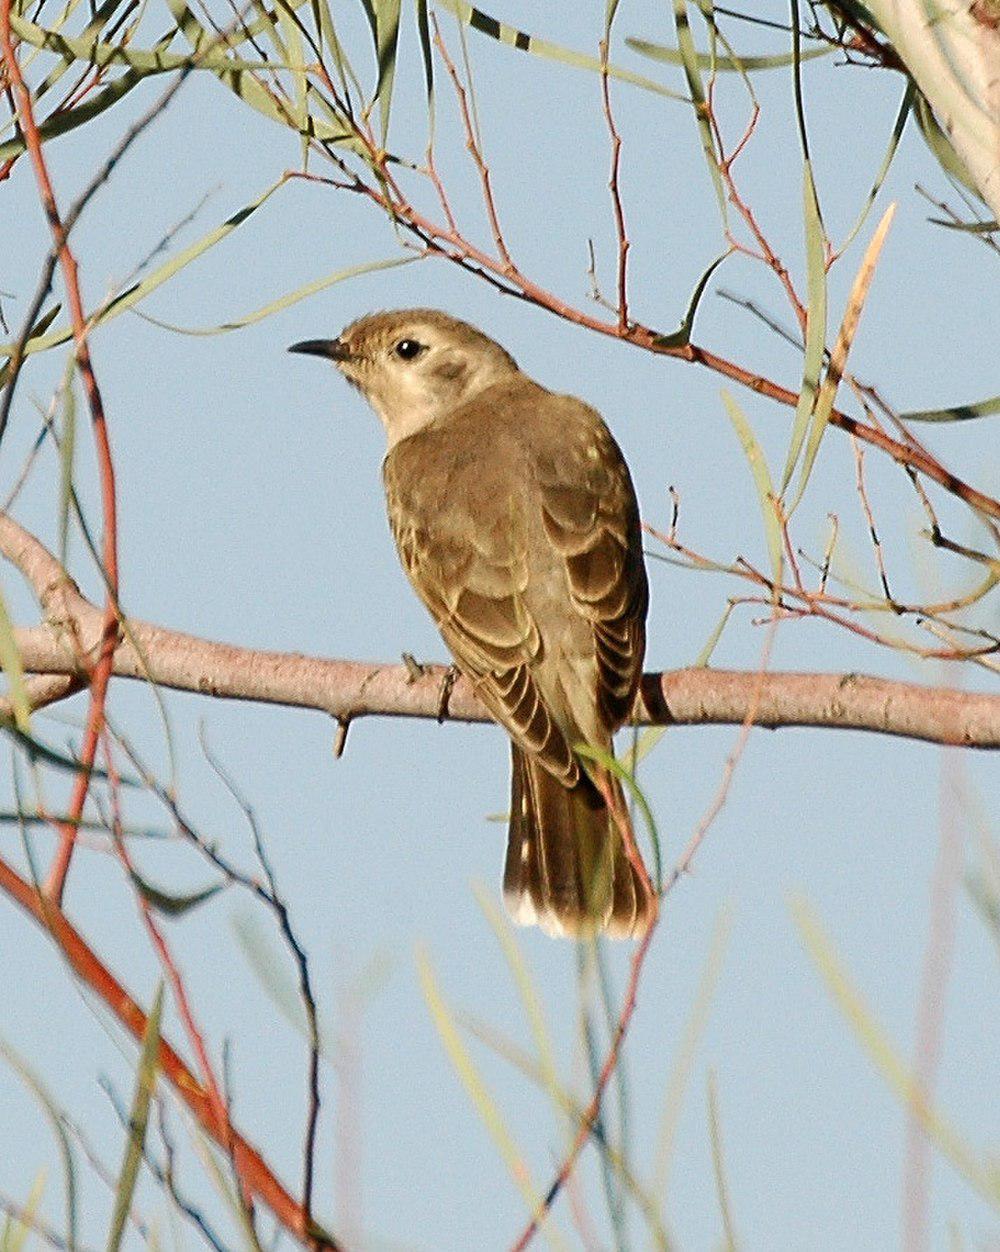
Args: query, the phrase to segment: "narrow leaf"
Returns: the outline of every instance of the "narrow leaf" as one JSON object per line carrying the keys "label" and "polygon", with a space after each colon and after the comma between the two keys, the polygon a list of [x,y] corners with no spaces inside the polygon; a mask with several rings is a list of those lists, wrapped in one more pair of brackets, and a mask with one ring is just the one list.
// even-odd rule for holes
{"label": "narrow leaf", "polygon": [[206,337],[230,332],[258,322],[340,282],[362,274],[409,264],[424,259],[421,255],[410,255],[351,266],[309,283],[244,316],[213,327],[199,328],[181,327],[140,312],[139,316],[156,325],[179,334],[200,337]]}
{"label": "narrow leaf", "polygon": [[780,491],[783,495],[790,481],[800,454],[816,402],[825,349],[827,316],[826,234],[823,224],[810,159],[803,160],[803,193],[807,272],[808,310],[803,375]]}
{"label": "narrow leaf", "polygon": [[[104,324],[141,301],[188,265],[229,235],[253,215],[287,180],[283,175],[259,196],[201,239],[173,257],[143,280],[111,299],[103,309],[90,318],[91,326]],[[33,340],[25,351],[40,351],[68,341],[73,337],[71,328],[63,327]],[[11,356],[13,344],[0,345],[0,355]]]}
{"label": "narrow leaf", "polygon": [[377,37],[378,79],[373,103],[377,100],[380,107],[382,144],[384,148],[387,141],[391,102],[394,83],[399,30],[401,0],[373,0],[376,15]]}
{"label": "narrow leaf", "polygon": [[434,114],[434,76],[433,53],[429,25],[427,0],[417,0],[416,11],[419,40],[424,71],[425,86],[432,129]]}
{"label": "narrow leaf", "polygon": [[[553,60],[577,68],[600,74],[604,71],[601,60],[536,37],[499,21],[488,14],[462,0],[439,0],[439,4],[473,29],[503,44],[545,59]],[[608,64],[606,71],[610,77],[665,97],[680,100],[684,97],[647,78],[620,67]]]}
{"label": "narrow leaf", "polygon": [[[43,335],[60,311],[62,305],[56,304],[43,315],[33,327],[27,339],[26,344]],[[7,358],[0,366],[0,387],[4,386],[8,379],[10,364],[10,353]]]}
{"label": "narrow leaf", "polygon": [[530,1212],[544,1223],[544,1228],[551,1229],[551,1221],[543,1216],[541,1196],[531,1179],[524,1157],[511,1135],[499,1110],[462,1040],[453,1016],[441,993],[428,956],[425,951],[419,950],[417,956],[419,978],[425,1001],[448,1057],[479,1115],[500,1153]]}
{"label": "narrow leaf", "polygon": [[48,1120],[60,1154],[64,1178],[65,1216],[65,1243],[70,1252],[77,1247],[78,1197],[78,1188],[76,1158],[66,1129],[66,1114],[56,1103],[44,1085],[27,1063],[10,1045],[0,1038],[0,1057],[11,1067],[41,1106]]}
{"label": "narrow leaf", "polygon": [[707,667],[724,630],[735,607],[734,601],[729,600],[720,618],[693,663],[694,668]]}
{"label": "narrow leaf", "polygon": [[129,1136],[115,1194],[114,1207],[106,1252],[118,1252],[130,1211],[143,1153],[151,1099],[154,1089],[159,1057],[160,1033],[163,999],[163,981],[158,986],[146,1024],[136,1079],[136,1084],[129,1121]]}
{"label": "narrow leaf", "polygon": [[714,1071],[709,1071],[707,1088],[709,1128],[713,1165],[717,1194],[724,1232],[724,1247],[727,1252],[736,1252],[738,1245],[732,1216],[730,1195],[725,1169],[721,1129],[721,1121],[718,1104],[717,1078]]}
{"label": "narrow leaf", "polygon": [[63,385],[62,427],[59,445],[60,467],[60,484],[58,518],[59,552],[60,564],[66,569],[68,562],[69,519],[74,493],[74,462],[76,429],[75,354],[70,353]]}
{"label": "narrow leaf", "polygon": [[[695,53],[697,67],[706,72],[717,71],[749,72],[787,67],[793,60],[793,54],[789,52],[762,56],[736,54],[735,56]],[[684,55],[679,48],[655,43],[634,37],[627,37],[625,42],[632,50],[652,60],[673,65],[684,65]],[[827,55],[831,49],[827,46],[809,50],[801,55],[802,62]]]}
{"label": "narrow leaf", "polygon": [[5,1221],[3,1230],[0,1234],[0,1252],[25,1252],[28,1239],[32,1232],[32,1225],[43,1198],[46,1182],[46,1172],[43,1167],[36,1176],[26,1199],[21,1209],[22,1220],[15,1218],[8,1212]]}
{"label": "narrow leaf", "polygon": [[890,1089],[915,1118],[940,1152],[995,1210],[1000,1210],[1000,1171],[987,1161],[981,1161],[942,1114],[931,1106],[917,1079],[907,1066],[899,1050],[877,1021],[841,962],[829,938],[808,901],[801,895],[791,897],[789,908],[803,945],[823,979],[828,992],[852,1029],[857,1039]]}
{"label": "narrow leaf", "polygon": [[645,822],[653,852],[654,869],[653,885],[658,893],[662,888],[663,873],[661,845],[656,822],[652,810],[644,793],[634,775],[626,766],[613,755],[585,743],[573,744],[574,751],[580,756],[593,761],[607,770],[623,783],[636,804]]}
{"label": "narrow leaf", "polygon": [[682,347],[690,342],[696,312],[705,289],[712,275],[719,266],[731,253],[727,252],[722,254],[712,262],[702,274],[693,292],[685,315],[677,331],[665,336],[660,336],[654,341],[656,347]]}
{"label": "narrow leaf", "polygon": [[727,220],[727,208],[714,138],[708,114],[707,102],[701,76],[698,55],[695,48],[687,11],[686,0],[673,0],[673,7],[678,45],[690,94],[702,149],[716,195],[721,219],[724,224]]}
{"label": "narrow leaf", "polygon": [[977,186],[947,135],[938,122],[929,103],[924,95],[917,90],[915,98],[915,119],[925,142],[944,172],[981,200]]}
{"label": "narrow leaf", "polygon": [[31,710],[20,653],[14,634],[14,628],[8,612],[5,598],[0,591],[0,666],[7,680],[8,688],[7,694],[11,704],[16,729],[26,736],[31,736],[30,714]]}
{"label": "narrow leaf", "polygon": [[129,875],[137,890],[146,902],[157,911],[169,917],[180,917],[212,898],[222,890],[224,883],[215,883],[192,893],[169,893],[155,886],[133,869]]}
{"label": "narrow leaf", "polygon": [[854,281],[838,335],[816,403],[793,510],[802,497],[831,414],[840,382],[844,375],[847,361],[883,245],[897,208],[894,202],[889,206],[873,236]]}
{"label": "narrow leaf", "polygon": [[748,462],[757,492],[770,559],[775,598],[782,580],[783,560],[783,542],[778,510],[778,501],[775,495],[771,476],[761,448],[746,417],[738,404],[728,391],[722,390],[722,397],[729,416],[737,434]]}
{"label": "narrow leaf", "polygon": [[959,405],[949,408],[906,412],[899,414],[900,420],[922,422],[948,422],[969,420],[1000,413],[1000,396],[973,404]]}
{"label": "narrow leaf", "polygon": [[876,175],[858,219],[846,237],[839,250],[841,254],[850,244],[863,227],[879,193],[893,161],[907,120],[913,108],[916,88],[912,80],[908,80],[890,137],[888,146],[881,165]]}
{"label": "narrow leaf", "polygon": [[1000,221],[995,220],[968,222],[957,222],[939,218],[931,217],[929,221],[947,229],[975,234],[992,234],[1000,231]]}

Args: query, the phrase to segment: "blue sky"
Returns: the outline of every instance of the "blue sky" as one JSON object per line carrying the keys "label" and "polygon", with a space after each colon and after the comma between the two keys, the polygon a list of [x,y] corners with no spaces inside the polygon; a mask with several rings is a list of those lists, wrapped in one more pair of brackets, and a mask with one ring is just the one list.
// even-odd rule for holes
{"label": "blue sky", "polygon": [[[580,395],[603,412],[630,460],[645,520],[666,527],[671,484],[681,493],[681,538],[706,555],[767,561],[754,486],[712,374],[590,335],[436,260],[356,278],[238,333],[183,337],[128,313],[92,336],[120,481],[123,604],[132,615],[210,638],[342,658],[444,660],[444,648],[396,563],[381,501],[382,430],[358,396],[318,363],[286,355],[287,344],[328,335],[373,308],[434,305],[483,326],[543,385]],[[715,1074],[734,1221],[744,1247],[765,1249],[891,1247],[900,1239],[906,1116],[866,1058],[801,945],[788,905],[792,892],[807,897],[884,1030],[911,1057],[935,861],[950,820],[975,866],[977,833],[954,794],[955,780],[995,815],[996,760],[841,732],[755,731],[689,878],[672,893],[646,969],[627,1055],[634,1166],[648,1178],[669,1080],[720,916],[732,919],[722,970],[679,1117],[664,1217],[679,1248],[718,1246],[722,1230],[711,1159],[705,1084]],[[319,715],[168,694],[184,810],[241,865],[253,864],[246,823],[202,757],[199,728],[255,808],[334,1035],[346,1030],[359,1056],[345,1090],[325,1065],[316,1212],[336,1230],[361,1215],[367,1247],[506,1247],[525,1219],[522,1201],[442,1050],[420,990],[414,953],[423,945],[450,1005],[530,1046],[522,1003],[471,885],[498,902],[509,757],[497,728],[368,720],[352,727],[344,759],[332,758],[334,726]],[[914,184],[950,193],[911,124],[873,217],[829,284],[835,325],[867,239],[890,198],[900,204],[851,360],[900,410],[981,399],[996,393],[996,258],[967,237],[932,226]],[[501,220],[523,272],[588,309],[587,238],[593,238],[604,290],[613,290],[614,227],[607,190],[608,148],[597,76],[533,59],[471,33],[468,42]],[[74,236],[88,301],[96,303],[210,192],[172,247],[188,244],[252,199],[300,157],[294,136],[248,111],[216,82],[194,76],[93,203]],[[270,1001],[238,938],[259,914],[232,890],[167,928],[215,1057],[228,1041],[236,1120],[289,1183],[298,1184],[305,1099],[305,1045]],[[392,229],[356,197],[297,182],[142,306],[155,318],[187,327],[218,326],[336,269],[397,254]],[[697,277],[724,246],[690,111],[678,102],[616,86],[635,316],[666,332],[677,326]],[[9,905],[0,909],[6,975],[4,1039],[24,1055],[111,1163],[122,1141],[98,1076],[129,1093],[133,1048],[66,974],[47,939]],[[835,240],[848,230],[882,159],[902,89],[890,75],[826,62],[807,69],[806,105],[825,220]],[[960,888],[939,1082],[940,1104],[971,1145],[986,1149],[997,1124],[995,947]],[[740,186],[804,289],[799,158],[787,71],[758,76],[762,122],[740,170]],[[642,777],[671,864],[713,801],[736,729],[671,729],[644,764]],[[85,849],[75,863],[66,904],[72,919],[141,1001],[149,1002],[159,973],[114,860]],[[788,323],[779,287],[759,266],[734,257],[717,273],[698,313],[697,340],[794,388],[801,370],[798,354],[716,293],[721,286],[761,302]],[[696,658],[736,585],[650,560],[649,669],[683,667]],[[901,598],[931,597],[971,583],[968,569],[931,554],[907,479],[870,455],[868,486]],[[774,668],[871,672],[911,680],[987,685],[990,675],[913,663],[819,622],[783,623],[774,639]],[[848,440],[830,431],[796,524],[799,543],[818,554],[835,510],[855,568],[875,579]],[[0,1192],[20,1197],[48,1166],[46,1212],[60,1214],[57,1152],[38,1110],[12,1073],[0,1070]],[[545,1186],[567,1136],[543,1094],[474,1040],[469,1044],[538,1185]],[[563,1075],[583,1092],[575,950],[529,930],[516,935],[546,1009]],[[2,193],[19,236],[0,273],[8,320],[17,325],[48,243],[26,161]],[[948,1163],[934,1157],[928,1246],[944,1246],[952,1222],[968,1247],[986,1243],[997,1220]],[[3,491],[16,475],[65,360],[55,351],[27,368],[4,447]],[[439,166],[470,235],[488,241],[473,169],[460,149],[453,100],[439,80]],[[46,149],[64,205],[115,141],[125,116],[116,110]],[[992,427],[972,423],[920,432],[948,464],[994,493],[1000,477]],[[506,5],[496,16],[582,50],[595,51],[604,22],[600,7]],[[420,155],[425,116],[412,14],[406,11],[393,132],[398,147]],[[156,769],[167,770],[162,725],[148,690],[116,682],[111,714]],[[55,538],[58,465],[50,450],[33,475],[17,516],[50,543]],[[205,884],[207,868],[173,841],[136,852],[147,875],[177,891]],[[783,463],[791,414],[746,392],[737,394],[773,467]],[[745,608],[734,617],[713,659],[718,666],[756,666],[765,634]],[[663,5],[622,4],[616,33],[673,41]],[[81,1165],[84,1242],[102,1244],[110,1197]],[[337,1125],[345,1120],[360,1187],[337,1213]],[[588,1152],[579,1187],[603,1246],[609,1238],[597,1171]],[[343,1005],[373,961],[381,972],[356,1028]],[[681,90],[682,75],[617,47],[616,58]],[[746,120],[745,101],[726,83],[719,102],[732,139]],[[184,1179],[226,1229],[226,1219],[191,1157]],[[94,511],[92,450],[81,426],[79,484]],[[943,502],[942,518],[961,542],[981,540],[960,509]],[[8,569],[3,585],[22,623],[35,611]],[[76,541],[71,566],[91,596],[100,584]],[[566,1246],[580,1245],[565,1197],[555,1214]],[[606,955],[620,993],[630,950],[616,945]],[[133,800],[135,816],[168,828],[153,802]],[[16,827],[4,828],[4,854],[22,864]],[[163,1207],[144,1183],[139,1208],[153,1220]],[[65,743],[71,731],[53,719],[43,723],[51,742]],[[184,1117],[173,1114],[174,1137],[189,1143]],[[631,1247],[648,1242],[633,1214]]]}

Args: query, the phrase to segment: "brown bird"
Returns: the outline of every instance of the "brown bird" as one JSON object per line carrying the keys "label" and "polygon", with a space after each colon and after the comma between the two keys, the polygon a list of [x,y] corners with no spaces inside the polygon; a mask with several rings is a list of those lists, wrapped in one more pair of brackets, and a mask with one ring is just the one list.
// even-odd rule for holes
{"label": "brown bird", "polygon": [[610,754],[613,735],[631,711],[642,668],[648,595],[635,493],[623,455],[599,414],[577,398],[551,393],[523,374],[507,351],[473,326],[433,309],[382,312],[358,320],[335,339],[299,342],[289,350],[331,358],[370,403],[386,428],[388,447],[383,472],[389,519],[402,564],[459,667],[512,741],[512,792],[503,895],[513,919],[561,935],[641,935],[655,916],[655,899],[626,855],[622,834],[599,788],[609,788],[621,816],[627,812],[618,780],[574,750],[582,745]]}

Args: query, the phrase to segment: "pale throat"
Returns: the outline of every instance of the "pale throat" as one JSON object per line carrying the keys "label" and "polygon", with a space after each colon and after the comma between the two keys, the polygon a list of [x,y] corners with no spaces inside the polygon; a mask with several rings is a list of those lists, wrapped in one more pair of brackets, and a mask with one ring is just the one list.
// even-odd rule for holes
{"label": "pale throat", "polygon": [[388,450],[392,449],[399,442],[419,432],[457,408],[497,381],[497,371],[484,363],[484,368],[476,369],[464,376],[461,382],[444,385],[432,379],[427,380],[427,384],[404,388],[375,389],[366,396],[386,431]]}

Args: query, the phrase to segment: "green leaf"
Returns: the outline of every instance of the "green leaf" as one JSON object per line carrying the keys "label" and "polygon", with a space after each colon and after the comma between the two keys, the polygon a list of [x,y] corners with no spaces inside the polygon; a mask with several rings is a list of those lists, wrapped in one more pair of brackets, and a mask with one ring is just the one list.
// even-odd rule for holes
{"label": "green leaf", "polygon": [[410,264],[425,259],[422,255],[411,254],[348,267],[311,282],[244,316],[213,327],[199,328],[181,327],[140,312],[139,316],[160,327],[179,334],[200,337],[212,336],[237,330],[258,322],[342,281],[363,274]]}
{"label": "green leaf", "polygon": [[[111,299],[101,311],[90,317],[91,326],[102,325],[137,304],[180,271],[230,234],[245,222],[288,180],[284,174],[257,198],[231,216],[221,225],[173,257],[147,277]],[[33,340],[25,351],[40,351],[69,341],[72,337],[72,330],[68,325]],[[2,344],[0,348],[0,355],[10,356],[14,346],[10,344]]]}
{"label": "green leaf", "polygon": [[204,903],[220,892],[226,884],[221,882],[211,884],[193,893],[181,894],[168,893],[153,885],[136,871],[132,870],[130,874],[131,881],[144,900],[159,913],[169,917],[180,917]]}
{"label": "green leaf", "polygon": [[870,189],[861,213],[839,249],[841,253],[848,247],[862,228],[879,193],[893,161],[907,120],[913,108],[916,88],[912,80],[908,80],[891,134],[888,146],[881,165]]}
{"label": "green leaf", "polygon": [[[363,155],[367,149],[357,138],[352,127],[345,118],[329,124],[308,114],[301,122],[296,119],[293,107],[260,83],[256,75],[243,72],[235,62],[212,63],[207,66],[219,80],[251,108],[288,129],[338,145]],[[197,56],[211,47],[216,36],[200,24],[183,0],[166,0],[178,28],[188,40]],[[256,6],[262,15],[255,25],[267,33],[276,47],[283,48],[283,43],[269,12],[261,3]],[[288,0],[290,8],[297,10],[307,0]]]}
{"label": "green leaf", "polygon": [[[541,39],[501,22],[462,0],[439,0],[440,6],[450,12],[471,28],[503,44],[545,59],[553,60],[573,67],[600,74],[602,70],[602,60]],[[606,71],[610,77],[665,97],[680,100],[684,97],[647,78],[620,67],[608,64]]]}
{"label": "green leaf", "polygon": [[853,342],[883,244],[897,208],[894,202],[888,207],[873,236],[854,280],[840,328],[816,402],[795,500],[789,511],[793,511],[802,497],[831,414],[840,382],[846,371],[847,359]]}
{"label": "green leaf", "polygon": [[994,220],[988,221],[958,222],[932,217],[928,221],[948,229],[975,234],[992,234],[1000,231],[1000,221]]}
{"label": "green leaf", "polygon": [[524,1157],[510,1133],[502,1114],[485,1084],[460,1035],[454,1017],[441,992],[427,953],[418,948],[417,960],[420,983],[424,998],[436,1029],[450,1061],[483,1123],[498,1149],[531,1214],[538,1217],[544,1228],[550,1228],[551,1218],[543,1214],[541,1196],[531,1178]]}
{"label": "green leaf", "polygon": [[[9,735],[22,747],[32,761],[39,761],[54,768],[77,774],[80,770],[80,762],[53,749],[35,737],[22,731],[13,720],[0,722],[0,729]],[[123,775],[118,779],[122,786],[134,787],[139,785],[138,780],[130,776]],[[89,772],[91,777],[106,780],[107,772],[95,765]]]}
{"label": "green leaf", "polygon": [[995,1163],[978,1155],[943,1115],[930,1104],[923,1085],[907,1066],[904,1056],[873,1015],[840,959],[814,910],[804,896],[796,895],[789,900],[789,908],[802,944],[825,983],[827,991],[886,1084],[909,1114],[918,1121],[924,1133],[937,1149],[981,1196],[996,1210],[1000,1210],[1000,1176]]}
{"label": "green leaf", "polygon": [[735,607],[734,601],[730,600],[702,648],[692,664],[694,668],[703,668],[708,666],[724,630]]}
{"label": "green leaf", "polygon": [[63,382],[63,419],[59,446],[60,466],[60,485],[58,518],[59,552],[60,564],[66,569],[68,558],[69,519],[74,493],[74,462],[76,427],[76,398],[74,385],[76,360],[75,354],[70,353]]}
{"label": "green leaf", "polygon": [[32,1225],[43,1198],[46,1182],[46,1172],[43,1167],[37,1174],[21,1210],[24,1221],[16,1219],[8,1212],[5,1217],[4,1227],[0,1235],[0,1252],[25,1252],[27,1241],[32,1232]]}
{"label": "green leaf", "polygon": [[[695,60],[699,69],[708,72],[715,70],[736,72],[764,70],[787,67],[793,60],[793,52],[761,56],[725,55],[714,55],[695,52]],[[684,53],[678,48],[654,43],[635,37],[627,37],[625,43],[634,51],[652,60],[673,65],[684,65]],[[810,60],[827,55],[832,50],[827,46],[807,51],[800,56],[802,61]]]}
{"label": "green leaf", "polygon": [[906,412],[899,414],[900,420],[922,422],[948,422],[969,420],[1000,413],[1000,396],[973,404],[959,405],[949,408]]}
{"label": "green leaf", "polygon": [[484,914],[498,942],[517,991],[533,1040],[543,1089],[547,1092],[555,1110],[561,1106],[558,1072],[552,1037],[546,1019],[543,998],[516,939],[509,921],[495,902],[493,892],[476,886],[474,892],[477,903]]}
{"label": "green leaf", "polygon": [[790,481],[802,447],[816,402],[825,349],[827,314],[826,233],[823,224],[810,159],[803,160],[803,188],[807,275],[808,312],[802,381],[780,491],[783,495]]}
{"label": "green leaf", "polygon": [[626,789],[637,805],[646,826],[653,852],[654,869],[653,880],[654,889],[659,893],[662,889],[663,881],[662,850],[657,825],[651,808],[642,789],[632,772],[612,754],[585,743],[578,743],[573,745],[574,752],[585,759],[592,760],[612,774],[625,785]]}
{"label": "green leaf", "polygon": [[0,591],[0,666],[7,680],[8,688],[7,694],[11,704],[16,728],[23,735],[30,737],[31,731],[30,715],[31,710],[20,653],[14,634],[14,628],[8,612],[5,598]]}
{"label": "green leaf", "polygon": [[417,0],[416,9],[418,32],[424,71],[426,93],[432,120],[433,119],[434,84],[433,51],[429,25],[427,0]]}
{"label": "green leaf", "polygon": [[[42,336],[58,314],[61,308],[61,304],[57,304],[41,316],[30,332],[26,343],[30,343],[34,339]],[[10,354],[0,367],[0,388],[5,385],[8,378],[11,358]]]}
{"label": "green leaf", "polygon": [[27,1063],[10,1045],[0,1038],[0,1057],[11,1067],[41,1106],[48,1120],[57,1144],[63,1167],[66,1221],[65,1228],[65,1244],[70,1251],[77,1247],[78,1192],[76,1161],[66,1128],[66,1114],[56,1103],[44,1085]]}
{"label": "green leaf", "polygon": [[981,200],[981,196],[975,183],[944,130],[940,126],[925,96],[917,90],[915,97],[915,117],[918,127],[925,142],[944,172]]}
{"label": "green leaf", "polygon": [[654,347],[666,348],[683,347],[689,343],[692,335],[695,315],[705,289],[713,273],[724,260],[731,254],[727,251],[714,260],[707,268],[701,276],[693,292],[685,315],[677,331],[665,336],[658,336],[654,341]]}
{"label": "green leaf", "polygon": [[38,48],[58,54],[70,62],[81,62],[97,68],[121,65],[138,72],[144,76],[173,72],[185,68],[228,69],[246,72],[290,67],[259,60],[241,60],[233,56],[216,38],[213,46],[206,46],[196,55],[171,52],[164,47],[145,49],[105,42],[96,37],[63,35],[11,13],[11,27],[21,40]]}
{"label": "green leaf", "polygon": [[387,141],[390,111],[394,82],[398,42],[401,0],[372,0],[376,16],[377,38],[378,77],[373,103],[378,100],[381,117],[381,139],[383,148]]}
{"label": "green leaf", "polygon": [[727,207],[714,137],[709,119],[706,96],[702,82],[698,55],[695,48],[687,11],[686,0],[672,0],[678,43],[703,152],[715,192],[722,222],[727,223]]}
{"label": "green leaf", "polygon": [[119,1252],[134,1193],[143,1154],[151,1098],[154,1090],[159,1058],[160,1030],[163,1001],[163,984],[161,980],[157,988],[144,1033],[129,1121],[129,1136],[115,1194],[114,1207],[106,1252]]}
{"label": "green leaf", "polygon": [[[142,81],[144,75],[130,71],[107,85],[98,93],[72,109],[47,118],[38,128],[43,142],[71,131],[96,117],[115,104]],[[0,160],[7,160],[25,151],[25,141],[21,135],[0,144]]]}
{"label": "green leaf", "polygon": [[733,911],[730,905],[724,904],[717,915],[709,950],[699,980],[698,988],[690,1009],[669,1074],[661,1106],[662,1114],[652,1166],[651,1190],[663,1203],[668,1191],[678,1127],[684,1100],[721,975],[733,924]]}
{"label": "green leaf", "polygon": [[736,431],[749,465],[756,489],[764,526],[771,566],[774,598],[777,599],[782,578],[783,562],[783,539],[778,510],[779,506],[768,467],[761,448],[746,417],[738,404],[728,391],[723,389],[722,398],[731,421]]}
{"label": "green leaf", "polygon": [[717,1081],[715,1071],[710,1069],[708,1076],[707,1090],[708,1102],[708,1114],[711,1149],[717,1195],[724,1232],[723,1246],[726,1252],[737,1252],[738,1244],[732,1215],[730,1193],[725,1169],[721,1130],[721,1122],[718,1105]]}
{"label": "green leaf", "polygon": [[309,149],[309,108],[308,104],[309,84],[306,73],[302,34],[293,10],[282,0],[276,0],[276,9],[284,40],[285,58],[291,68],[295,90],[293,116],[301,136],[301,166],[306,167]]}

